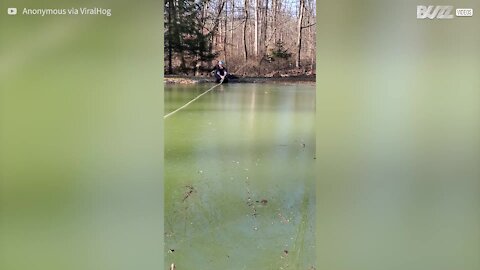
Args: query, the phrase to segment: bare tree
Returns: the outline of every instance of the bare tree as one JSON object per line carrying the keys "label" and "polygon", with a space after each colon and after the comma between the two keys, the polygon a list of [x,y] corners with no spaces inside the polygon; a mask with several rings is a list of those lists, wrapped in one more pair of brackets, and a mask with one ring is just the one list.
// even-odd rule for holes
{"label": "bare tree", "polygon": [[297,32],[298,30],[297,37],[297,56],[295,65],[297,69],[298,68],[299,68],[301,64],[301,58],[302,38],[302,32],[303,26],[302,28],[304,14],[305,8],[305,0],[300,0],[299,15],[298,14]]}
{"label": "bare tree", "polygon": [[243,34],[244,52],[244,58],[245,62],[248,61],[248,57],[247,42],[247,23],[249,14],[248,11],[248,0],[244,0],[244,12],[245,16],[244,21]]}
{"label": "bare tree", "polygon": [[254,49],[255,57],[258,57],[259,45],[258,36],[259,38],[259,0],[255,0],[254,13],[254,22],[255,26],[254,41]]}
{"label": "bare tree", "polygon": [[173,74],[173,66],[172,61],[173,55],[172,38],[173,40],[172,27],[173,29],[172,24],[173,20],[172,19],[174,7],[173,9],[173,0],[168,0],[168,17],[167,15],[168,21],[168,30],[169,28],[168,35],[168,72],[169,74]]}
{"label": "bare tree", "polygon": [[227,37],[228,19],[228,1],[225,0],[225,6],[226,4],[225,10],[225,14],[223,28],[223,44],[224,60],[227,61]]}
{"label": "bare tree", "polygon": [[263,34],[264,50],[264,54],[267,54],[268,46],[267,38],[268,24],[268,10],[269,0],[265,0],[264,15],[264,27]]}
{"label": "bare tree", "polygon": [[273,0],[273,4],[272,2],[273,8],[273,26],[272,24],[273,30],[273,36],[275,43],[277,40],[277,35],[276,37],[277,31],[277,16],[278,4],[278,0]]}
{"label": "bare tree", "polygon": [[[234,42],[234,29],[235,13],[235,0],[232,0],[231,3],[232,12],[231,13],[231,23],[230,27],[231,37],[231,41],[230,41],[233,46]],[[238,46],[237,47],[238,49]]]}

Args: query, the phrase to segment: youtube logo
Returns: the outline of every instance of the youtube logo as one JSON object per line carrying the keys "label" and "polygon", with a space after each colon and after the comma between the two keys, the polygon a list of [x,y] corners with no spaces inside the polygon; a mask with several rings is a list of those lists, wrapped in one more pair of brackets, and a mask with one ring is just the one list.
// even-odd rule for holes
{"label": "youtube logo", "polygon": [[8,15],[16,15],[17,13],[17,8],[8,8],[7,11]]}

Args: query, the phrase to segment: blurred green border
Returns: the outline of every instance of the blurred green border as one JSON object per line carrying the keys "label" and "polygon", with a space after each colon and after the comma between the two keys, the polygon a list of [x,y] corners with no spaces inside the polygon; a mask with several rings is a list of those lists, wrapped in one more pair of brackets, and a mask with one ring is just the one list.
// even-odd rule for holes
{"label": "blurred green border", "polygon": [[[317,269],[369,269],[433,269],[480,269],[480,174],[479,170],[480,158],[480,17],[477,13],[480,9],[479,1],[332,1],[326,0],[317,2],[317,231]],[[474,8],[474,16],[449,20],[417,20],[416,5],[452,5],[456,8]]]}
{"label": "blurred green border", "polygon": [[[63,1],[3,1],[0,6],[0,178],[0,270],[24,269],[162,269],[163,265],[163,64],[163,3],[159,1]],[[7,16],[6,11],[9,6],[38,8],[101,7],[112,9],[112,17],[92,16]]]}

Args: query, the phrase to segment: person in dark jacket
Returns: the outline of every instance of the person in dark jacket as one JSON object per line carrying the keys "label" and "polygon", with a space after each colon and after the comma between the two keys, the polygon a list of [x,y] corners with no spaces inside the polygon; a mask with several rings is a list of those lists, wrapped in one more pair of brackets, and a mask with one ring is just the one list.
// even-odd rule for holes
{"label": "person in dark jacket", "polygon": [[218,61],[218,63],[215,67],[214,70],[214,74],[217,83],[227,83],[228,81],[228,72],[223,61]]}

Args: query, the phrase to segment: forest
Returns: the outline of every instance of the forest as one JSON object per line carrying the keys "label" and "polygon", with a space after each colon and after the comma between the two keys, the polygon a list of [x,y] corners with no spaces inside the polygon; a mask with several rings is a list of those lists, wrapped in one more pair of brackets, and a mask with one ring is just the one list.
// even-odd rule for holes
{"label": "forest", "polygon": [[315,0],[165,0],[164,27],[164,37],[165,73],[201,76],[206,76],[218,60],[223,60],[229,68],[229,72],[239,76],[264,76],[269,77],[299,75],[311,75],[315,73],[315,23],[316,19]]}

